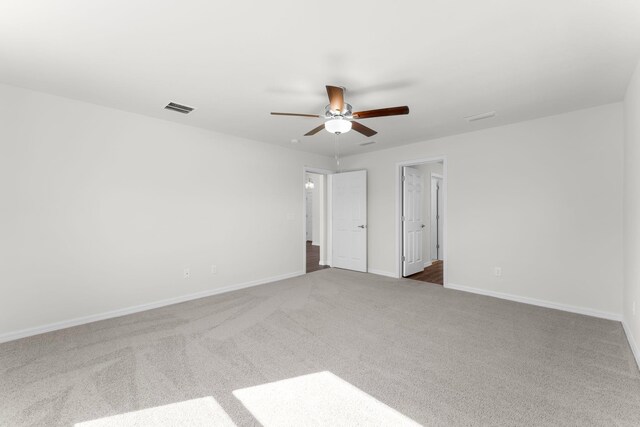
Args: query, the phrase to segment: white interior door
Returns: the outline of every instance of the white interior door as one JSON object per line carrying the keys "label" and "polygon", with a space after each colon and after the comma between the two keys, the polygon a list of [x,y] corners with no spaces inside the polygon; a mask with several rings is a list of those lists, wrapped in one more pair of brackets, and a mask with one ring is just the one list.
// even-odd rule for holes
{"label": "white interior door", "polygon": [[443,217],[442,188],[442,178],[432,175],[431,180],[431,218],[430,222],[431,234],[430,238],[431,246],[431,260],[438,260],[442,259],[442,236],[443,230],[442,221]]}
{"label": "white interior door", "polygon": [[367,176],[366,171],[355,171],[351,172],[332,174],[332,266],[356,271],[367,272]]}
{"label": "white interior door", "polygon": [[402,214],[403,238],[403,276],[409,276],[424,270],[423,241],[424,224],[423,217],[423,199],[424,195],[423,182],[423,177],[420,170],[410,167],[404,167],[402,184],[403,194],[403,210]]}

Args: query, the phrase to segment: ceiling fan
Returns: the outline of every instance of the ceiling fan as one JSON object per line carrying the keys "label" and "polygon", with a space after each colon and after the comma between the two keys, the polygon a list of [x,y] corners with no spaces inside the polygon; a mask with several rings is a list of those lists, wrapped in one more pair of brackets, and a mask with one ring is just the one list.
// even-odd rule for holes
{"label": "ceiling fan", "polygon": [[345,88],[336,86],[331,86],[327,85],[326,88],[329,99],[329,104],[325,107],[325,111],[324,115],[288,113],[271,112],[271,115],[286,116],[294,116],[316,118],[322,117],[326,122],[305,134],[305,136],[309,136],[314,135],[324,128],[329,132],[337,135],[348,132],[352,129],[368,137],[375,135],[376,131],[353,120],[356,119],[362,119],[400,115],[405,115],[409,113],[409,106],[404,106],[387,108],[355,112],[352,111],[352,106],[344,101],[344,94]]}

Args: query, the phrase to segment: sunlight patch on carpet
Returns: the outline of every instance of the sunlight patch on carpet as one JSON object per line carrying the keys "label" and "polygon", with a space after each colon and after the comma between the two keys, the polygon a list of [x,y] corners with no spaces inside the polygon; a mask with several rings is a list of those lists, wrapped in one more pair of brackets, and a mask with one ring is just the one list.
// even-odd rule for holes
{"label": "sunlight patch on carpet", "polygon": [[141,410],[112,416],[75,424],[75,427],[143,427],[153,426],[162,427],[176,426],[205,427],[219,426],[224,427],[237,427],[229,416],[213,397],[205,397]]}
{"label": "sunlight patch on carpet", "polygon": [[280,426],[318,426],[322,425],[339,426],[419,426],[419,424],[330,372],[325,371],[237,390],[232,392],[264,427]]}

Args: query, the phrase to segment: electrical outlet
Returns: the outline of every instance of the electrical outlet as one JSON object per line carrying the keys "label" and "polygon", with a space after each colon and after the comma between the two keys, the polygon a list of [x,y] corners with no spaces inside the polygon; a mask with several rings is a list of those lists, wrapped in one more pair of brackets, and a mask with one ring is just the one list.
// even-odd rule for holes
{"label": "electrical outlet", "polygon": [[502,276],[502,271],[501,267],[495,267],[494,270],[494,274],[497,278],[498,277]]}
{"label": "electrical outlet", "polygon": [[184,268],[184,279],[189,279],[190,277],[190,268]]}
{"label": "electrical outlet", "polygon": [[211,268],[211,274],[217,274],[217,265],[212,265]]}

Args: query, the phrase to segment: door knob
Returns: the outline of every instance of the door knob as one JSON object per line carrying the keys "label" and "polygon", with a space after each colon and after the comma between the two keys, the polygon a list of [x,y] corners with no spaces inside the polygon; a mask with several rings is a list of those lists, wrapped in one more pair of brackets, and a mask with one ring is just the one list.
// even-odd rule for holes
{"label": "door knob", "polygon": [[357,227],[364,229],[366,228],[366,225],[360,225]]}

